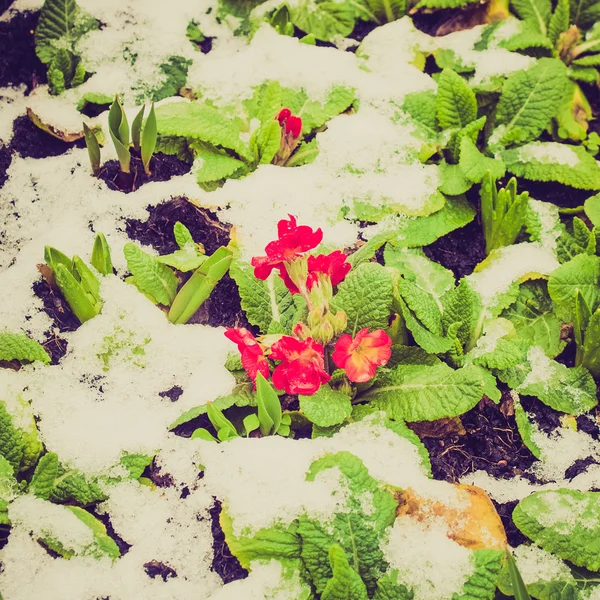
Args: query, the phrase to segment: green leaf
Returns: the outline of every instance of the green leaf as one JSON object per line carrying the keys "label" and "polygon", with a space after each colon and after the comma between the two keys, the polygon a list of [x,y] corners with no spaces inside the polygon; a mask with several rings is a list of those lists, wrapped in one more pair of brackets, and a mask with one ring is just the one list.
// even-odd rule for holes
{"label": "green leaf", "polygon": [[143,103],[139,111],[132,122],[131,129],[131,137],[133,145],[135,150],[139,152],[141,144],[141,135],[143,120],[145,110],[145,106]]}
{"label": "green leaf", "polygon": [[541,450],[533,440],[533,435],[534,427],[527,414],[521,404],[519,396],[517,393],[511,392],[513,403],[517,428],[525,446],[526,446],[537,459],[541,459]]}
{"label": "green leaf", "polygon": [[226,542],[232,554],[239,560],[242,567],[248,569],[252,561],[273,559],[280,560],[296,559],[300,557],[301,551],[301,540],[297,533],[297,526],[295,522],[286,528],[280,525],[266,529],[262,529],[254,533],[252,537],[235,536],[233,532],[233,523],[226,510],[223,510],[220,515],[220,524],[225,535]]}
{"label": "green leaf", "polygon": [[488,171],[494,179],[501,179],[506,174],[506,167],[502,160],[497,159],[484,156],[478,149],[474,142],[466,136],[462,138],[460,145],[460,153],[459,166],[464,175],[470,182],[477,183],[481,183]]}
{"label": "green leaf", "polygon": [[329,561],[332,571],[332,577],[326,584],[321,596],[321,600],[368,600],[367,590],[365,585],[359,574],[350,566],[346,553],[343,548],[334,543],[329,549]]}
{"label": "green leaf", "polygon": [[[252,390],[252,383],[238,384],[231,394],[217,398],[213,403],[215,407],[222,411],[235,405],[242,407],[245,406],[256,406],[256,402],[254,394]],[[188,410],[184,413],[169,426],[169,432],[177,427],[207,413],[207,403]]]}
{"label": "green leaf", "polygon": [[551,15],[552,7],[550,0],[510,0],[510,7],[517,13],[519,17],[531,25],[537,31],[545,36],[549,33],[547,27]]}
{"label": "green leaf", "polygon": [[461,323],[455,333],[457,339],[461,346],[464,346],[466,351],[471,350],[475,345],[482,332],[484,320],[486,316],[481,298],[478,293],[474,291],[467,281],[463,278],[457,287],[449,291],[443,298],[443,305],[442,326],[446,333],[456,323]]}
{"label": "green leaf", "polygon": [[150,93],[150,98],[153,102],[157,102],[163,99],[178,95],[180,89],[186,85],[189,66],[192,64],[192,61],[181,56],[170,56],[166,62],[160,65],[160,70],[165,79],[161,85]]}
{"label": "green leaf", "polygon": [[414,120],[423,125],[430,131],[434,138],[437,134],[438,130],[437,113],[437,100],[435,92],[429,90],[422,92],[414,92],[406,95],[402,106],[402,110],[409,114]]}
{"label": "green leaf", "polygon": [[0,455],[10,463],[15,473],[19,473],[25,449],[25,444],[22,438],[21,433],[14,425],[13,419],[11,415],[7,410],[5,402],[0,401]]}
{"label": "green leaf", "polygon": [[289,7],[291,19],[294,25],[306,33],[314,35],[316,39],[323,41],[330,41],[335,38],[348,36],[353,30],[355,22],[355,15],[353,7],[347,2],[336,2],[332,0],[307,0],[296,3]]}
{"label": "green leaf", "polygon": [[428,216],[410,219],[401,222],[398,228],[398,233],[395,239],[390,240],[392,244],[401,247],[415,247],[429,245],[439,238],[454,230],[465,226],[473,220],[476,213],[474,208],[464,196],[459,196],[454,198],[448,198],[442,209]]}
{"label": "green leaf", "polygon": [[502,313],[502,317],[510,320],[515,326],[517,336],[524,341],[533,346],[540,346],[549,357],[556,357],[562,350],[565,344],[560,340],[561,328],[561,321],[555,314],[552,302],[548,294],[546,283],[539,281],[529,281],[522,284],[519,289],[519,293],[514,303]]}
{"label": "green leaf", "polygon": [[51,62],[58,49],[67,49],[73,52],[76,41],[88,31],[98,27],[98,22],[81,11],[74,0],[45,0],[39,18],[35,33],[36,54],[41,61],[46,64]]}
{"label": "green leaf", "polygon": [[27,362],[40,361],[45,364],[50,363],[50,356],[43,347],[37,341],[33,340],[23,333],[9,333],[0,333],[0,360],[5,361],[17,360],[21,362]]}
{"label": "green leaf", "polygon": [[590,197],[585,201],[584,206],[585,213],[589,220],[591,221],[592,225],[598,229],[600,229],[600,193]]}
{"label": "green leaf", "polygon": [[364,394],[360,396],[361,400],[368,400],[385,412],[393,419],[403,419],[409,422],[430,421],[458,416],[473,408],[481,399],[483,395],[484,382],[478,368],[471,365],[454,371],[443,362],[433,366],[415,365],[399,365],[388,372],[379,374],[374,385]]}
{"label": "green leaf", "polygon": [[95,133],[84,123],[83,125],[84,136],[93,174],[96,176],[100,169],[101,155],[101,150]]}
{"label": "green leaf", "polygon": [[583,254],[575,257],[552,272],[548,281],[548,292],[552,300],[564,313],[568,320],[574,315],[575,297],[577,290],[581,293],[591,312],[595,311],[600,304],[600,257]]}
{"label": "green leaf", "polygon": [[275,322],[284,329],[291,327],[291,322],[295,313],[294,299],[280,279],[273,276],[264,282],[255,278],[253,267],[249,264],[234,260],[230,269],[230,275],[236,282],[241,299],[241,305],[249,322],[259,327],[261,333],[266,334]]}
{"label": "green leaf", "polygon": [[58,474],[58,470],[59,464],[58,457],[55,453],[51,452],[41,457],[37,465],[29,486],[29,493],[43,499],[48,500],[55,480]]}
{"label": "green leaf", "polygon": [[569,29],[570,19],[570,0],[558,0],[555,10],[551,17],[548,29],[548,36],[553,45],[556,45],[561,34]]}
{"label": "green leaf", "polygon": [[510,550],[508,550],[506,555],[512,587],[515,600],[531,600],[528,592]]}
{"label": "green leaf", "polygon": [[[523,144],[539,137],[555,115],[568,87],[567,71],[565,66],[559,59],[542,58],[530,69],[513,73],[505,81],[496,112],[495,129],[489,141],[490,147],[505,146],[515,144]],[[523,0],[524,3],[531,3],[537,0]]]}
{"label": "green leaf", "polygon": [[[312,464],[307,477],[307,481],[313,481],[319,473],[332,468],[340,469],[348,488],[346,509],[338,513],[324,524],[303,514],[299,519],[298,533],[302,539],[302,558],[318,594],[322,593],[334,573],[327,559],[330,546],[336,544],[341,547],[364,582],[370,594],[375,590],[378,578],[385,569],[383,554],[379,547],[380,540],[384,532],[394,522],[397,505],[392,493],[384,490],[369,474],[360,459],[346,451],[323,456]],[[369,496],[369,503],[372,509],[366,512],[364,506],[365,495]]]}
{"label": "green leaf", "polygon": [[152,103],[149,115],[144,125],[141,141],[141,156],[145,171],[150,176],[150,171],[149,167],[151,159],[155,150],[157,139],[157,125],[154,107],[154,103]]}
{"label": "green leaf", "polygon": [[445,9],[462,8],[466,6],[475,2],[475,0],[420,0],[414,8],[418,10],[423,10],[425,11],[430,10]]}
{"label": "green leaf", "polygon": [[80,322],[83,323],[97,315],[100,311],[100,307],[92,296],[86,292],[85,288],[63,264],[58,264],[54,271],[56,282],[65,299]]}
{"label": "green leaf", "polygon": [[264,436],[277,433],[282,421],[282,413],[281,404],[278,396],[271,384],[267,381],[261,373],[257,373],[256,379],[258,416],[259,419],[261,432]]}
{"label": "green leaf", "polygon": [[582,347],[582,360],[581,365],[590,371],[595,378],[600,377],[600,309],[591,315],[585,331],[584,341]]}
{"label": "green leaf", "polygon": [[442,129],[462,128],[477,118],[477,100],[474,93],[462,77],[450,69],[444,69],[441,74],[438,80],[438,89],[436,101],[436,111],[439,124]]}
{"label": "green leaf", "polygon": [[56,477],[48,499],[53,502],[60,503],[71,503],[75,502],[81,505],[86,506],[102,501],[106,500],[107,496],[98,483],[96,479],[89,479],[77,470],[68,470],[59,463]]}
{"label": "green leaf", "polygon": [[307,100],[303,105],[300,111],[302,116],[302,121],[303,125],[302,130],[305,135],[323,126],[327,121],[345,111],[352,105],[356,98],[356,93],[352,88],[341,86],[335,86],[328,95],[324,104],[314,100]]}
{"label": "green leaf", "polygon": [[490,600],[494,598],[499,574],[502,566],[502,563],[505,552],[501,550],[491,549],[473,549],[473,556],[475,564],[475,568],[473,573],[464,584],[462,592],[453,596],[453,600]]}
{"label": "green leaf", "polygon": [[468,179],[461,167],[455,164],[448,164],[444,161],[438,165],[441,180],[438,190],[444,194],[454,196],[458,196],[465,193],[472,187],[473,183],[470,179]]}
{"label": "green leaf", "polygon": [[199,184],[203,183],[216,181],[230,177],[237,171],[245,166],[244,162],[225,153],[209,146],[205,145],[200,146],[195,145],[194,173]]}
{"label": "green leaf", "polygon": [[90,547],[85,553],[93,556],[99,559],[107,556],[114,560],[120,556],[120,552],[116,543],[107,533],[106,528],[102,522],[85,510],[79,507],[72,506],[65,507],[69,510],[92,531],[94,538],[94,546]]}
{"label": "green leaf", "polygon": [[154,458],[152,455],[148,455],[124,453],[120,460],[120,464],[128,471],[131,479],[139,479],[142,475],[144,471],[152,462]]}
{"label": "green leaf", "polygon": [[413,591],[408,589],[405,585],[399,582],[399,574],[397,570],[390,570],[381,577],[377,583],[377,589],[373,596],[373,600],[414,600],[414,595]]}
{"label": "green leaf", "polygon": [[111,258],[110,248],[103,233],[98,233],[95,239],[91,259],[91,263],[102,275],[112,275],[113,271],[113,266]]}
{"label": "green leaf", "polygon": [[287,168],[300,166],[312,163],[319,154],[319,150],[317,138],[315,138],[308,142],[302,142],[293,153],[286,163]]}
{"label": "green leaf", "polygon": [[256,153],[258,164],[270,164],[280,147],[281,141],[281,129],[278,121],[273,119],[266,122],[257,129],[250,146],[253,146],[253,141],[256,149]]}
{"label": "green leaf", "polygon": [[352,413],[352,407],[350,397],[346,394],[340,391],[332,390],[329,386],[325,384],[314,394],[309,396],[299,395],[300,409],[310,421],[320,427],[329,427],[343,423]]}
{"label": "green leaf", "polygon": [[361,328],[376,329],[386,329],[390,315],[393,296],[392,278],[390,272],[377,263],[370,262],[359,265],[356,269],[351,271],[344,281],[338,287],[338,291],[334,299],[334,307],[336,311],[344,310],[349,321],[345,332],[355,335]]}
{"label": "green leaf", "polygon": [[535,181],[553,181],[580,189],[591,190],[600,190],[600,167],[592,156],[583,147],[566,145],[553,142],[534,142],[520,148],[509,149],[499,153],[500,158],[505,162],[508,171],[519,177]]}
{"label": "green leaf", "polygon": [[184,101],[171,103],[157,107],[156,112],[158,127],[158,133],[162,135],[185,137],[204,142],[234,151],[241,158],[247,161],[253,161],[253,155],[249,148],[241,139],[238,121],[227,117],[216,109],[197,101],[191,102]]}
{"label": "green leaf", "polygon": [[406,0],[366,0],[366,3],[375,19],[378,24],[389,22],[391,22],[400,18],[406,14],[408,8]]}
{"label": "green leaf", "polygon": [[141,292],[146,293],[153,297],[157,302],[166,306],[170,306],[176,295],[178,283],[178,279],[170,268],[162,264],[154,257],[142,251],[139,247],[132,243],[127,243],[124,247],[124,253],[129,270],[135,278],[135,284]]}
{"label": "green leaf", "polygon": [[519,502],[513,512],[512,518],[516,526],[528,537],[543,549],[571,562],[576,565],[594,571],[600,570],[600,494],[595,492],[581,492],[574,490],[561,489],[554,491],[535,492]]}

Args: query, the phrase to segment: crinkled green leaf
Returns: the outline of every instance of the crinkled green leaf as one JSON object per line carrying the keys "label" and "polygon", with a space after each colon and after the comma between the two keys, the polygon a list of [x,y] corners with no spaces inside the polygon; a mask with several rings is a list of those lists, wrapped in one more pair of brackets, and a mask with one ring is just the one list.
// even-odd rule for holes
{"label": "crinkled green leaf", "polygon": [[535,492],[519,502],[513,512],[513,522],[524,534],[545,550],[573,563],[578,566],[584,567],[592,571],[600,571],[600,492],[583,492],[565,489],[553,491]]}
{"label": "crinkled green leaf", "polygon": [[249,322],[259,327],[262,333],[267,333],[274,322],[284,329],[291,327],[296,309],[293,298],[279,277],[273,276],[264,282],[254,277],[254,270],[252,266],[234,259],[230,269],[230,275],[236,282],[241,299],[241,305]]}
{"label": "crinkled green leaf", "polygon": [[473,121],[477,118],[477,100],[473,91],[468,85],[465,79],[450,69],[444,69],[441,74],[438,80],[438,89],[436,99],[436,111],[439,124],[442,129],[462,128]]}
{"label": "crinkled green leaf", "polygon": [[443,307],[442,324],[445,332],[455,323],[461,323],[460,327],[456,331],[456,338],[467,352],[473,347],[482,332],[485,314],[480,295],[473,290],[467,280],[462,279],[457,287],[449,291],[442,299]]}
{"label": "crinkled green leaf", "polygon": [[345,280],[339,285],[337,294],[334,299],[334,307],[336,311],[342,310],[346,313],[348,320],[346,332],[354,334],[363,328],[376,329],[386,329],[390,314],[393,296],[392,278],[390,272],[377,263],[368,262],[360,265],[349,273]]}
{"label": "crinkled green leaf", "polygon": [[555,10],[550,20],[548,28],[548,36],[552,44],[556,44],[561,34],[569,29],[570,19],[570,4],[569,0],[558,0]]}
{"label": "crinkled green leaf", "polygon": [[106,528],[102,522],[85,510],[79,507],[72,506],[65,507],[70,511],[92,531],[94,538],[94,544],[87,549],[84,553],[99,559],[103,558],[107,556],[114,560],[120,556],[120,552],[116,543],[107,533]]}
{"label": "crinkled green leaf", "polygon": [[422,92],[414,92],[406,95],[402,106],[402,110],[409,114],[414,120],[423,125],[430,131],[434,138],[438,131],[437,114],[437,101],[435,92],[429,90]]}
{"label": "crinkled green leaf", "polygon": [[[327,558],[330,546],[337,543],[344,551],[361,577],[370,593],[375,590],[378,579],[385,570],[386,566],[379,543],[384,531],[391,526],[395,518],[397,504],[392,494],[382,488],[378,482],[371,477],[360,459],[346,451],[333,454],[327,454],[313,463],[307,476],[307,481],[313,481],[319,473],[331,468],[340,469],[348,488],[347,510],[335,514],[329,522],[322,523],[306,515],[302,515],[299,520],[298,534],[302,537],[302,558],[318,594],[322,593],[333,573]],[[369,496],[369,504],[373,507],[372,511],[364,512],[364,497]]]}
{"label": "crinkled green leaf", "polygon": [[133,243],[127,243],[124,247],[124,254],[127,261],[128,268],[134,278],[136,287],[142,292],[148,294],[159,303],[169,307],[176,295],[178,284],[178,279],[171,269],[157,260],[157,258],[146,253]]}
{"label": "crinkled green leaf", "polygon": [[600,305],[600,257],[581,254],[554,270],[550,275],[548,282],[548,292],[552,300],[568,319],[574,314],[575,298],[577,291],[581,293],[590,311],[594,312]]}
{"label": "crinkled green leaf", "polygon": [[489,171],[494,179],[499,179],[505,176],[506,168],[502,160],[497,159],[484,156],[478,149],[473,141],[467,137],[463,137],[460,146],[460,153],[459,166],[464,175],[470,182],[477,183],[481,183],[485,174]]}
{"label": "crinkled green leaf", "polygon": [[278,121],[273,119],[261,125],[256,131],[251,142],[251,146],[255,151],[256,157],[259,164],[270,164],[280,147],[281,141],[281,129]]}
{"label": "crinkled green leaf", "polygon": [[399,582],[399,573],[395,570],[391,570],[380,578],[377,583],[377,589],[373,596],[373,600],[414,600],[414,592],[408,588],[403,584]]}
{"label": "crinkled green leaf", "polygon": [[585,213],[595,228],[600,228],[600,193],[590,197],[585,201],[584,206]]}
{"label": "crinkled green leaf", "polygon": [[517,13],[520,18],[534,26],[537,31],[546,36],[548,32],[547,26],[549,22],[552,10],[552,6],[550,0],[510,0],[510,7]]}
{"label": "crinkled green leaf", "polygon": [[40,361],[46,364],[50,362],[50,357],[44,348],[36,341],[30,338],[25,333],[0,333],[0,360],[8,361],[17,360],[21,362],[27,362]]}
{"label": "crinkled green leaf", "polygon": [[331,389],[328,385],[324,385],[314,394],[309,396],[299,395],[300,409],[311,422],[321,427],[330,427],[341,423],[352,414],[352,407],[350,397],[345,393]]}
{"label": "crinkled green leaf", "polygon": [[[503,146],[526,143],[537,138],[555,115],[568,86],[568,79],[565,65],[559,59],[542,58],[532,67],[527,70],[515,72],[506,79],[496,111],[495,129],[490,139],[490,146]],[[529,3],[537,0],[523,0]]]}
{"label": "crinkled green leaf", "polygon": [[321,600],[368,600],[367,590],[365,585],[359,574],[350,565],[347,555],[343,548],[334,543],[329,549],[329,560],[332,571],[332,576],[327,582],[321,596]]}
{"label": "crinkled green leaf", "polygon": [[306,100],[301,109],[302,123],[302,130],[305,135],[323,126],[327,121],[345,111],[352,105],[356,98],[356,94],[353,89],[345,86],[335,86],[329,93],[326,100],[323,104],[314,100]]}
{"label": "crinkled green leaf", "polygon": [[[506,165],[508,171],[519,177],[535,181],[553,181],[580,189],[593,190],[600,190],[600,168],[593,156],[582,147],[565,145],[553,142],[535,142],[519,148],[513,148],[500,152],[499,156]],[[542,161],[530,154],[541,152],[546,149],[550,153],[559,152],[570,153],[574,159],[572,163],[569,157],[563,162],[555,162],[550,157]]]}
{"label": "crinkled green leaf", "polygon": [[464,584],[462,592],[458,594],[453,595],[452,600],[494,600],[497,583],[505,552],[503,550],[489,549],[473,549],[473,556],[475,569]]}
{"label": "crinkled green leaf", "polygon": [[292,23],[307,34],[313,34],[317,40],[330,41],[338,37],[345,37],[352,32],[355,22],[355,15],[354,8],[347,2],[337,2],[333,0],[306,0],[302,2],[296,3],[289,7]]}
{"label": "crinkled green leaf", "polygon": [[444,207],[440,210],[428,216],[410,219],[400,222],[397,237],[390,242],[401,247],[415,247],[429,245],[439,238],[456,229],[463,227],[472,221],[475,216],[475,210],[469,201],[463,196],[447,198]]}
{"label": "crinkled green leaf", "polygon": [[549,357],[555,357],[562,351],[564,344],[561,340],[561,322],[554,312],[553,305],[547,291],[547,283],[540,281],[529,281],[522,284],[519,289],[519,294],[515,302],[502,313],[503,317],[510,320],[515,326],[516,333],[518,337],[529,344],[542,347]]}
{"label": "crinkled green leaf", "polygon": [[154,457],[151,455],[124,453],[120,460],[120,464],[129,472],[131,479],[139,479],[144,471],[152,462]]}
{"label": "crinkled green leaf", "polygon": [[438,165],[440,176],[440,180],[439,191],[450,196],[457,196],[465,193],[472,187],[473,183],[466,175],[461,167],[456,164],[448,164],[444,161]]}
{"label": "crinkled green leaf", "polygon": [[186,137],[190,138],[232,150],[245,160],[252,161],[253,155],[249,148],[242,140],[240,136],[240,131],[237,121],[227,117],[217,109],[197,101],[191,102],[184,101],[171,103],[156,107],[156,115],[159,135]]}
{"label": "crinkled green leaf", "polygon": [[220,151],[215,148],[205,144],[200,145],[196,144],[194,147],[194,152],[195,156],[193,170],[198,183],[203,183],[217,181],[231,176],[237,171],[245,166],[244,162],[234,157],[230,156],[224,151]]}
{"label": "crinkled green leaf", "polygon": [[48,500],[53,486],[58,473],[59,462],[56,453],[50,452],[41,457],[37,465],[29,486],[29,492],[38,497]]}
{"label": "crinkled green leaf", "polygon": [[75,502],[83,506],[87,506],[107,499],[107,495],[99,485],[96,479],[89,478],[77,470],[68,470],[62,464],[58,464],[57,476],[53,484],[49,497],[51,501],[59,503],[68,503]]}
{"label": "crinkled green leaf", "polygon": [[386,373],[382,372],[377,378],[374,385],[360,398],[372,402],[394,419],[403,419],[409,422],[429,421],[458,416],[468,411],[480,401],[484,392],[484,382],[478,367],[468,366],[455,371],[443,362],[433,366],[415,365],[399,365]]}
{"label": "crinkled green leaf", "polygon": [[178,95],[180,89],[186,85],[188,71],[189,67],[192,63],[192,61],[181,56],[171,56],[165,62],[160,65],[160,71],[164,78],[159,87],[150,92],[149,96],[152,101],[157,102],[163,99]]}

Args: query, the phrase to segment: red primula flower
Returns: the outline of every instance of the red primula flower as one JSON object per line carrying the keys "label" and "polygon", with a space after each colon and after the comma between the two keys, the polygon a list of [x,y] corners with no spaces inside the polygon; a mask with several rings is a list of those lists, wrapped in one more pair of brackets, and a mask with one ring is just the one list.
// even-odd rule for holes
{"label": "red primula flower", "polygon": [[283,125],[286,121],[291,115],[291,111],[287,108],[284,108],[278,113],[277,117],[276,117],[280,125]]}
{"label": "red primula flower", "polygon": [[344,369],[350,381],[357,383],[367,382],[374,377],[377,367],[385,365],[390,358],[392,341],[386,332],[381,329],[368,333],[368,329],[364,328],[357,333],[354,339],[348,334],[344,335],[337,341],[332,357],[335,364],[340,368]]}
{"label": "red primula flower", "polygon": [[329,276],[332,285],[337,285],[344,280],[346,276],[351,269],[350,263],[346,262],[347,256],[341,251],[337,250],[327,255],[310,256],[308,259],[308,268],[309,272],[307,280],[307,287],[309,291],[318,282],[319,274],[324,274]]}
{"label": "red primula flower", "polygon": [[285,130],[286,134],[291,134],[295,138],[299,138],[301,134],[302,130],[302,121],[300,117],[294,116],[289,116],[285,122]]}
{"label": "red primula flower", "polygon": [[251,263],[254,268],[254,274],[257,279],[266,280],[274,268],[278,268],[287,286],[285,267],[285,263],[291,262],[303,253],[316,247],[322,242],[323,234],[320,228],[314,231],[308,226],[298,226],[294,216],[289,215],[290,219],[278,221],[278,240],[269,243],[265,249],[267,256],[253,258]]}
{"label": "red primula flower", "polygon": [[261,373],[265,378],[269,377],[270,370],[268,361],[264,354],[264,348],[255,338],[251,332],[244,328],[227,328],[224,335],[236,344],[241,355],[241,362],[249,377],[255,382],[257,373]]}
{"label": "red primula flower", "polygon": [[324,371],[324,348],[311,338],[301,341],[289,336],[283,336],[280,340],[271,346],[270,359],[282,361],[274,370],[272,378],[273,384],[279,389],[284,389],[287,394],[294,394],[311,395],[317,392],[321,385],[327,382],[332,378]]}

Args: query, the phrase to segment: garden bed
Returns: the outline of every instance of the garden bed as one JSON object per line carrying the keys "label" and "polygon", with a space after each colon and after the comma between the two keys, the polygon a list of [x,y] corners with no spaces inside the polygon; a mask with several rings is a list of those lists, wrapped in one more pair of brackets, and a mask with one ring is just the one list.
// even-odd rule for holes
{"label": "garden bed", "polygon": [[600,118],[600,5],[542,0],[506,3],[289,0],[223,0],[101,3],[94,0],[19,0],[0,4],[0,107],[0,600],[198,599],[347,600],[600,599],[600,422],[597,382],[600,377]]}

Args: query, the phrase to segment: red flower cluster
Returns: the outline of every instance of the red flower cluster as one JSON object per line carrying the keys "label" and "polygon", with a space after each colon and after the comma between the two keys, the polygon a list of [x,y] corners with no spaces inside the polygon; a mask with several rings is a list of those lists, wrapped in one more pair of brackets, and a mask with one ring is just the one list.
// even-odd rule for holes
{"label": "red flower cluster", "polygon": [[308,261],[308,268],[307,289],[310,291],[319,279],[319,273],[329,277],[332,285],[337,285],[344,280],[346,276],[351,269],[351,265],[346,261],[347,257],[343,252],[337,250],[328,255],[309,256]]}
{"label": "red flower cluster", "polygon": [[276,388],[285,390],[289,394],[296,394],[311,395],[317,392],[321,385],[328,382],[331,378],[324,369],[324,348],[310,337],[302,341],[289,336],[283,336],[279,341],[271,346],[270,359],[282,361],[274,370],[272,380]]}
{"label": "red flower cluster", "polygon": [[225,334],[226,337],[236,344],[241,355],[241,362],[249,377],[255,382],[259,372],[267,379],[270,373],[269,363],[264,353],[265,348],[257,341],[251,332],[244,328],[227,328]]}
{"label": "red flower cluster", "polygon": [[383,366],[388,362],[391,356],[391,348],[392,340],[384,330],[378,330],[368,333],[368,328],[359,331],[354,339],[348,334],[344,335],[337,341],[332,357],[335,364],[340,368],[344,369],[349,380],[356,383],[365,383],[374,377],[378,366]]}
{"label": "red flower cluster", "polygon": [[302,121],[300,117],[294,116],[291,113],[290,109],[286,108],[283,108],[276,117],[281,127],[285,127],[285,134],[291,135],[294,138],[299,138],[301,134],[302,130]]}
{"label": "red flower cluster", "polygon": [[[289,291],[293,294],[301,293],[299,287],[290,277],[287,267],[306,252],[313,249],[320,244],[323,238],[323,234],[320,228],[314,231],[308,226],[298,226],[295,216],[289,215],[289,220],[281,220],[278,224],[278,240],[269,243],[265,249],[267,256],[253,258],[251,263],[254,268],[254,274],[257,279],[266,280],[274,269],[278,269],[280,275]],[[328,255],[309,256],[307,260],[308,274],[305,284],[309,292],[319,280],[320,275],[329,277],[332,285],[338,285],[346,276],[351,268],[344,253],[338,250]]]}

